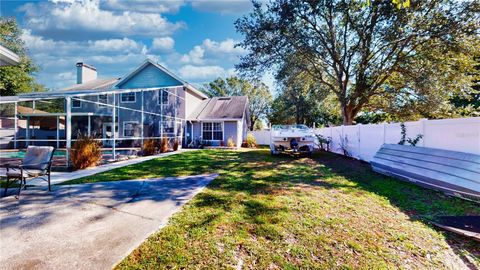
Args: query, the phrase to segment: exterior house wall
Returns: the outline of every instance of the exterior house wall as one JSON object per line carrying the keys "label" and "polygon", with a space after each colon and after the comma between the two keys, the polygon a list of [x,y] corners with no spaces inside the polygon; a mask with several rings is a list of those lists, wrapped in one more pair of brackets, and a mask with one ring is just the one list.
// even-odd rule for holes
{"label": "exterior house wall", "polygon": [[[166,135],[171,137],[181,134],[186,116],[185,88],[177,85],[183,84],[153,65],[148,65],[126,81],[120,85],[120,89],[139,88],[173,87],[178,86],[178,87],[159,90],[143,91],[144,124],[141,123],[141,112],[134,111],[126,109],[117,108],[116,114],[118,118],[118,138],[124,137],[124,124],[128,122],[135,122],[139,124],[134,132],[135,136],[140,136],[142,126],[144,129],[144,136],[148,137],[152,136],[156,137]],[[102,106],[98,104],[87,102],[88,101],[98,102],[98,95],[79,97],[84,100],[81,104],[81,108],[72,108],[72,112],[90,112],[96,114],[112,114],[112,108]],[[142,108],[142,92],[132,92],[135,96],[135,102],[122,102],[121,98],[122,94],[116,94],[116,106],[123,107],[140,111]],[[176,125],[177,130],[177,134],[164,134],[160,130],[161,121],[166,125]],[[160,92],[169,96],[167,104],[161,104]],[[109,93],[108,98],[109,104],[113,104],[113,95]],[[148,112],[165,115],[164,116],[148,114]]]}
{"label": "exterior house wall", "polygon": [[[81,100],[81,108],[71,108],[72,116],[72,137],[74,141],[80,133],[87,134],[90,121],[90,132],[100,138],[105,138],[104,130],[105,124],[111,125],[113,121],[117,125],[115,135],[118,143],[123,147],[123,142],[132,142],[133,139],[124,136],[125,123],[133,122],[137,124],[132,137],[141,137],[143,131],[143,137],[183,137],[183,132],[191,134],[190,139],[198,139],[202,137],[202,127],[201,122],[197,121],[187,125],[186,119],[201,105],[205,97],[195,91],[184,86],[184,82],[171,76],[160,67],[148,64],[133,73],[117,86],[119,90],[126,89],[125,93],[136,96],[134,101],[122,101],[122,93],[112,94],[107,94],[107,106],[99,105],[99,94],[73,97],[72,102]],[[228,139],[232,138],[239,147],[242,140],[242,132],[244,125],[242,121],[233,120],[223,122],[223,145],[227,144]],[[163,105],[160,93],[168,94],[168,103]],[[147,90],[139,91],[139,88],[151,89],[160,88],[159,90]],[[102,140],[106,145],[111,144],[110,140]],[[112,119],[114,109],[117,119]],[[129,92],[130,89],[137,89],[138,92]],[[114,99],[116,108],[111,108]],[[142,120],[142,99],[143,101],[143,124]],[[79,114],[88,112],[90,116]],[[134,145],[139,146],[139,138]],[[60,133],[60,137],[65,137],[64,133]],[[32,129],[30,136],[36,131]],[[174,127],[173,132],[170,127]]]}
{"label": "exterior house wall", "polygon": [[225,121],[224,124],[224,144],[226,147],[229,138],[232,138],[236,145],[237,143],[238,145],[238,139],[237,141],[238,135],[238,131],[237,133],[238,127],[238,121]]}
{"label": "exterior house wall", "polygon": [[183,85],[183,83],[178,81],[174,78],[153,65],[149,64],[128,80],[119,85],[120,89],[145,88],[154,87],[163,87],[179,85]]}
{"label": "exterior house wall", "polygon": [[186,92],[185,90],[185,102],[186,106],[185,111],[186,117],[189,117],[201,103],[201,102],[205,99],[196,94],[191,91],[187,90]]}
{"label": "exterior house wall", "polygon": [[242,142],[245,138],[246,140],[247,133],[248,135],[249,127],[248,122],[246,117],[245,116],[243,120],[242,131]]}
{"label": "exterior house wall", "polygon": [[201,138],[202,137],[201,124],[200,122],[193,122],[193,138],[194,140],[198,138]]}
{"label": "exterior house wall", "polygon": [[[174,89],[167,89],[148,91],[144,91],[144,95],[143,99],[144,103],[144,125],[147,130],[144,130],[145,133],[151,133],[152,136],[160,136],[164,133],[160,131],[160,122],[174,122],[179,120],[181,121],[185,119],[185,99],[184,101],[185,94],[182,86]],[[138,112],[127,110],[118,109],[118,115],[120,124],[119,131],[120,136],[123,136],[123,122],[130,121],[137,121],[140,125],[141,112]],[[121,97],[119,94],[119,106],[137,110],[141,110],[141,92],[135,92],[136,96],[135,103],[121,102]],[[161,90],[165,96],[165,94],[169,96],[167,104],[161,104],[160,95]],[[165,115],[163,116],[149,114],[148,112]],[[183,128],[180,125],[177,130]],[[168,134],[172,136],[174,134]]]}
{"label": "exterior house wall", "polygon": [[[227,146],[227,142],[229,138],[232,138],[236,144],[237,147],[240,147],[242,138],[241,137],[241,131],[240,133],[240,137],[239,136],[238,127],[238,123],[243,121],[224,121],[223,124],[223,145]],[[202,122],[212,122],[207,120],[206,121],[192,122],[193,126],[193,140],[202,138]],[[192,132],[190,130],[191,126],[189,123],[188,128],[188,133]],[[240,142],[238,142],[239,140],[240,139]]]}
{"label": "exterior house wall", "polygon": [[[85,96],[77,97],[75,98],[83,100],[85,101],[81,101],[81,106],[80,108],[76,108],[72,107],[71,110],[72,113],[86,112],[90,112],[96,114],[111,114],[112,110],[111,107],[99,106],[98,104],[92,103],[93,102],[98,102],[98,95],[91,95],[89,96]],[[113,95],[111,94],[107,95],[108,103],[111,104],[113,103]],[[72,102],[73,104],[73,100],[72,98]]]}

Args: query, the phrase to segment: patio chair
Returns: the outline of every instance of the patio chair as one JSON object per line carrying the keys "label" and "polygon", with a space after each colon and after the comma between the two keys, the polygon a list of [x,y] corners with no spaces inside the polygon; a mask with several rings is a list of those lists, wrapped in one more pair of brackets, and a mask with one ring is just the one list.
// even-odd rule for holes
{"label": "patio chair", "polygon": [[22,188],[26,189],[26,183],[27,179],[31,179],[39,177],[48,182],[48,190],[51,191],[50,180],[52,160],[54,151],[54,147],[48,146],[28,146],[26,153],[21,164],[5,164],[4,166],[6,169],[6,178],[7,180],[4,194],[7,195],[8,186],[11,179],[18,179],[20,182],[20,186],[16,198],[18,199],[20,195]]}

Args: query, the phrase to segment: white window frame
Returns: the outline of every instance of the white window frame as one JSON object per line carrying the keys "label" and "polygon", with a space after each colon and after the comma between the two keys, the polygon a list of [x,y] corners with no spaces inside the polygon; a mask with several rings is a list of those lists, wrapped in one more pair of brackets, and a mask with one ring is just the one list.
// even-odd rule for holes
{"label": "white window frame", "polygon": [[[136,92],[128,92],[126,93],[121,93],[120,97],[121,103],[135,103],[136,101]],[[134,99],[133,100],[133,101],[128,100],[124,100],[123,97],[124,95],[128,95],[126,94],[131,95],[133,94]]]}
{"label": "white window frame", "polygon": [[[223,121],[207,121],[203,122],[202,120],[201,125],[201,132],[202,140],[209,141],[224,141],[225,136],[224,123]],[[213,139],[214,137],[214,135],[213,135],[215,131],[213,128],[213,124],[216,123],[220,123],[221,125],[222,138],[221,140],[217,140]],[[204,128],[204,123],[210,123],[212,124],[212,128],[211,132],[212,138],[211,140],[206,140],[204,137],[204,131],[203,126]]]}
{"label": "white window frame", "polygon": [[[102,103],[103,104],[98,104],[99,107],[106,107],[106,106],[108,103],[108,94],[101,94],[97,95],[97,101],[98,103]],[[106,102],[101,102],[100,100],[100,96],[106,96]]]}
{"label": "white window frame", "polygon": [[[81,100],[76,99],[72,99],[71,106],[71,108],[82,108],[83,104]],[[78,106],[74,106],[75,102],[79,102],[80,105]]]}
{"label": "white window frame", "polygon": [[123,123],[123,127],[122,134],[124,138],[135,137],[135,127],[133,130],[133,135],[131,136],[126,136],[125,134],[125,130],[126,124],[136,124],[138,127],[139,122],[137,121],[124,121]]}
{"label": "white window frame", "polygon": [[[168,89],[160,89],[158,92],[158,105],[168,105],[170,100],[169,99],[170,91],[169,93]],[[167,98],[166,103],[163,102],[163,95],[165,91]]]}

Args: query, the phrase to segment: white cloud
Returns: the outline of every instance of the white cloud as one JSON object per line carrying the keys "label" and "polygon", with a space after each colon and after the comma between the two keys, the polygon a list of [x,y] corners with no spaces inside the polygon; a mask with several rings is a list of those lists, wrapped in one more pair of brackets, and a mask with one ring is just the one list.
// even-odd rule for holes
{"label": "white cloud", "polygon": [[171,37],[162,37],[160,38],[154,38],[152,42],[152,47],[150,48],[154,51],[163,52],[167,52],[173,50],[175,42]]}
{"label": "white cloud", "polygon": [[245,53],[244,49],[240,47],[235,47],[235,44],[239,42],[229,38],[225,40],[220,42],[213,41],[209,39],[205,39],[203,42],[203,46],[209,51],[213,53],[217,53],[234,54],[239,55]]}
{"label": "white cloud", "polygon": [[158,13],[144,13],[128,10],[117,12],[106,10],[100,8],[99,0],[72,1],[68,1],[33,4],[32,3],[24,5],[20,10],[25,12],[25,28],[31,29],[33,33],[40,33],[44,36],[55,38],[61,35],[65,39],[84,39],[86,34],[90,39],[96,34],[105,37],[152,36],[161,36],[168,35],[185,26],[183,22],[172,23]]}
{"label": "white cloud", "polygon": [[130,1],[122,0],[105,0],[100,2],[100,7],[107,10],[120,11],[133,11],[147,13],[173,13],[177,12],[182,5],[184,5],[184,1],[178,0],[169,0],[165,1],[153,0],[128,0]]}
{"label": "white cloud", "polygon": [[199,66],[187,65],[179,68],[179,74],[182,78],[194,80],[198,80],[213,79],[219,77],[223,77],[231,75],[234,71],[231,69],[226,71],[225,69],[220,66]]}
{"label": "white cloud", "polygon": [[245,53],[244,49],[239,47],[235,47],[236,41],[230,38],[228,38],[223,41],[218,42],[210,39],[205,39],[201,45],[197,45],[190,51],[182,56],[181,60],[183,63],[200,64],[211,64],[220,61],[233,61],[237,60],[239,56]]}
{"label": "white cloud", "polygon": [[83,55],[95,53],[101,53],[110,54],[121,53],[126,54],[134,52],[140,52],[145,51],[145,45],[129,38],[117,39],[88,40],[86,41],[58,41],[51,39],[44,38],[40,36],[33,35],[30,30],[24,30],[21,37],[25,43],[30,52],[37,54],[38,53],[46,53],[48,52],[53,53],[58,56],[61,55]]}
{"label": "white cloud", "polygon": [[[147,58],[151,58],[172,70],[181,77],[192,82],[203,82],[212,80],[218,77],[226,77],[234,74],[233,63],[230,59],[238,56],[242,51],[233,46],[235,42],[231,38],[223,41],[214,41],[207,39],[200,45],[195,45],[185,56],[174,51],[174,40],[170,37],[162,37],[153,39],[150,49],[143,42],[128,38],[117,38],[79,41],[69,40],[65,41],[46,38],[33,34],[28,30],[24,30],[22,37],[33,59],[42,69],[38,76],[40,82],[55,89],[62,88],[75,83],[75,63],[81,61],[97,67],[98,75],[101,78],[122,76],[133,69]],[[163,54],[153,54],[162,50]]]}
{"label": "white cloud", "polygon": [[62,72],[57,75],[58,79],[63,80],[75,80],[76,78],[76,73],[72,72]]}
{"label": "white cloud", "polygon": [[37,76],[39,82],[46,85],[51,88],[57,89],[62,88],[75,83],[75,63],[80,62],[84,62],[97,67],[99,77],[115,77],[122,76],[128,71],[134,68],[147,58],[151,58],[157,61],[162,60],[157,56],[148,54],[148,50],[144,44],[128,38],[118,39],[91,40],[83,41],[58,41],[34,35],[27,30],[22,33],[22,38],[25,43],[34,62],[40,66],[41,70]]}
{"label": "white cloud", "polygon": [[204,57],[205,50],[200,46],[196,45],[188,54],[183,55],[181,59],[182,62],[187,63],[202,64],[204,61],[203,57]]}

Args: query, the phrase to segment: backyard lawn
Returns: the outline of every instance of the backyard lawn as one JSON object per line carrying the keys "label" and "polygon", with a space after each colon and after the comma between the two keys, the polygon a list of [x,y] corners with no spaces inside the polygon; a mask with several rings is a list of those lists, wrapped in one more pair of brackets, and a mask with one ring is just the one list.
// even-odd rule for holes
{"label": "backyard lawn", "polygon": [[140,268],[144,269],[163,268],[230,268],[283,269],[342,268],[372,268],[457,269],[463,267],[480,267],[480,243],[436,229],[428,222],[441,215],[460,215],[471,214],[480,215],[479,205],[451,197],[371,172],[368,164],[329,153],[317,153],[311,158],[271,157],[268,149],[236,151],[204,150],[188,152],[129,166],[69,182],[77,183],[212,173],[220,173],[218,177],[171,219],[168,225],[153,235],[120,263],[117,268]]}

